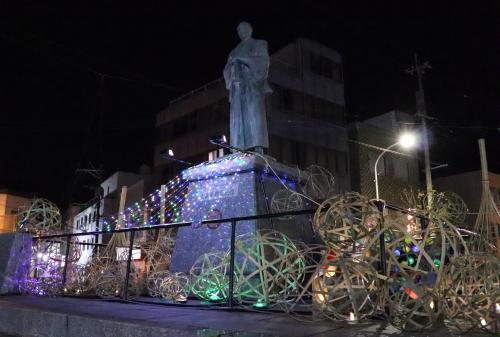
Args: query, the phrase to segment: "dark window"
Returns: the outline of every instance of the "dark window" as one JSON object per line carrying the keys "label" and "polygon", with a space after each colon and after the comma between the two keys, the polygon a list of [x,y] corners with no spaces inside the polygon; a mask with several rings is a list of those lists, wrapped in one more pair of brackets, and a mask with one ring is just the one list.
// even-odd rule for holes
{"label": "dark window", "polygon": [[342,73],[340,65],[328,58],[311,52],[309,53],[310,61],[310,68],[311,72],[317,75],[329,78],[338,81],[342,82]]}
{"label": "dark window", "polygon": [[229,108],[228,104],[224,99],[212,104],[190,112],[190,113],[174,120],[163,124],[155,129],[157,142],[163,142],[171,140],[206,127],[209,124],[217,123],[226,121],[230,117],[228,112]]}

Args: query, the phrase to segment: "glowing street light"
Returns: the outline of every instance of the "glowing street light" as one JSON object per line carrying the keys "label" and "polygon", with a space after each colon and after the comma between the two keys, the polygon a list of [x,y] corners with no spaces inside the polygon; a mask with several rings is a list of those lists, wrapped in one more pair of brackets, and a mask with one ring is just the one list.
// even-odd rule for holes
{"label": "glowing street light", "polygon": [[400,146],[405,149],[409,149],[415,146],[416,144],[416,137],[414,134],[410,133],[405,133],[400,136],[399,141],[384,149],[380,154],[376,160],[374,166],[375,181],[376,197],[377,200],[380,200],[379,196],[378,181],[378,175],[377,166],[379,161],[385,153],[394,147],[399,145]]}
{"label": "glowing street light", "polygon": [[188,166],[192,166],[193,164],[187,161],[176,158],[173,150],[169,148],[168,150],[166,149],[160,152],[160,156],[164,159],[169,161],[173,161],[181,163]]}

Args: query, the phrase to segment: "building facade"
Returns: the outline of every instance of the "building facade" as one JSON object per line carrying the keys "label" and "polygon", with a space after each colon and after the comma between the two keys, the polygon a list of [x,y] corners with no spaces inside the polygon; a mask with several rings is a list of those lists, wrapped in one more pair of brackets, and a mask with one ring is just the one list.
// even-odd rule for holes
{"label": "building facade", "polygon": [[[339,53],[311,40],[299,39],[272,54],[269,72],[269,82],[274,92],[266,97],[266,105],[270,146],[267,153],[279,162],[302,168],[315,164],[328,168],[336,178],[336,185],[338,192],[350,190],[348,132],[346,126],[342,59]],[[159,185],[179,173],[185,166],[181,163],[165,160],[160,153],[169,149],[173,150],[175,157],[195,164],[223,156],[225,151],[208,142],[209,138],[222,135],[229,135],[229,110],[228,95],[223,79],[221,78],[170,102],[169,106],[158,113],[156,125],[156,140],[154,154],[154,169],[155,183]]]}
{"label": "building facade", "polygon": [[[481,170],[473,171],[449,176],[433,179],[433,185],[435,189],[441,192],[453,192],[459,195],[464,201],[468,208],[470,213],[467,217],[466,222],[470,229],[472,229],[476,219],[480,206],[482,191],[482,179]],[[493,200],[500,210],[500,174],[488,172],[490,190]]]}
{"label": "building facade", "polygon": [[[382,150],[397,142],[399,135],[408,130],[407,126],[414,124],[413,116],[400,111],[392,111],[350,125],[350,153],[352,188],[371,199],[376,197],[374,180],[375,176],[374,166],[377,158]],[[417,149],[405,150],[395,147],[393,151],[385,153],[379,162],[377,167],[379,184],[379,192],[380,198],[394,205],[401,205],[405,203],[402,195],[405,190],[417,192],[420,188],[419,169],[417,154]]]}
{"label": "building facade", "polygon": [[16,226],[17,216],[19,210],[30,205],[33,199],[16,195],[7,191],[0,191],[0,233],[12,232],[16,230]]}
{"label": "building facade", "polygon": [[[73,233],[84,233],[98,230],[102,231],[104,227],[104,219],[108,219],[112,216],[116,216],[119,212],[119,206],[122,187],[127,186],[127,191],[125,205],[130,205],[140,200],[150,191],[152,183],[152,178],[148,171],[140,174],[118,171],[101,183],[103,194],[98,208],[97,202],[84,209],[73,217],[72,229]],[[79,243],[85,243],[80,246],[81,256],[78,264],[86,264],[92,255],[94,250],[94,246],[84,244],[105,243],[109,240],[110,235],[102,234],[97,236],[91,235],[86,235],[78,236]],[[99,210],[99,217],[97,213]]]}

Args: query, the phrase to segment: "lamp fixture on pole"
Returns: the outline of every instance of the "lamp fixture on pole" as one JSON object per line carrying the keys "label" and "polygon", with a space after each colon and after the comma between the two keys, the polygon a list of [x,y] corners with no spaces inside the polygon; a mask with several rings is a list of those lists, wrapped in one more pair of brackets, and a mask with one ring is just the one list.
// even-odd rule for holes
{"label": "lamp fixture on pole", "polygon": [[374,165],[375,183],[376,196],[376,200],[380,200],[379,194],[378,181],[378,172],[377,168],[379,160],[381,159],[384,154],[394,147],[398,146],[398,145],[406,149],[413,148],[416,144],[416,138],[414,134],[409,133],[405,133],[400,136],[399,141],[391,145],[383,150],[379,155],[376,160]]}

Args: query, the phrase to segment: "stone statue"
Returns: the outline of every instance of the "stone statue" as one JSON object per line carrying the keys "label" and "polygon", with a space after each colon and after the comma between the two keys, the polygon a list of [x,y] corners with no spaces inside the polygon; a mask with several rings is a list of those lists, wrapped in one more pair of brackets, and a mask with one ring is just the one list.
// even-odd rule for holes
{"label": "stone statue", "polygon": [[251,24],[242,21],[236,28],[241,41],[229,54],[228,60],[223,72],[226,86],[229,91],[230,111],[230,145],[245,150],[251,149],[262,154],[264,149],[269,147],[265,105],[265,95],[272,92],[267,80],[269,63],[269,55],[266,41],[253,39]]}

